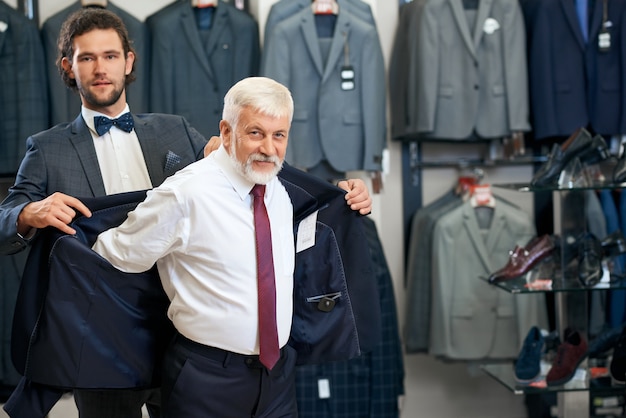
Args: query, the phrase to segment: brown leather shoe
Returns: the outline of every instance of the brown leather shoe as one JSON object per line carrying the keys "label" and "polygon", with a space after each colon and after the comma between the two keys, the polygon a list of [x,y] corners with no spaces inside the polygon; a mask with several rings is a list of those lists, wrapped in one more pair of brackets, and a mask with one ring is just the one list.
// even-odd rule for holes
{"label": "brown leather shoe", "polygon": [[509,261],[504,267],[491,274],[488,280],[491,284],[513,279],[522,275],[529,271],[542,260],[550,255],[554,249],[555,245],[551,236],[546,234],[538,238],[533,239],[524,247],[516,246],[510,253]]}

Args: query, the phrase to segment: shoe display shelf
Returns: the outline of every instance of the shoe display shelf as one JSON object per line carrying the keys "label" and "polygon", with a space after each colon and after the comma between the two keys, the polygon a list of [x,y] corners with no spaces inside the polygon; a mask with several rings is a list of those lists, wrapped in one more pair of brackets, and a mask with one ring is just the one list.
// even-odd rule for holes
{"label": "shoe display shelf", "polygon": [[[588,292],[611,289],[626,289],[626,281],[621,277],[611,274],[611,260],[603,260],[603,270],[602,279],[592,286],[586,286],[580,278],[582,265],[577,257],[581,243],[579,238],[588,235],[585,199],[588,190],[611,189],[626,189],[626,183],[614,184],[606,182],[587,187],[557,188],[537,188],[524,184],[493,184],[492,186],[521,192],[536,193],[552,193],[554,205],[554,238],[556,242],[554,254],[543,260],[522,276],[492,284],[484,277],[485,285],[497,286],[504,291],[521,295],[542,292],[553,292],[556,324],[558,335],[565,336],[569,328],[575,328],[588,342]],[[618,397],[624,395],[625,387],[612,382],[610,378],[592,376],[589,361],[586,357],[577,367],[571,379],[562,384],[546,384],[545,377],[550,366],[542,360],[540,378],[528,383],[520,383],[515,375],[514,365],[510,363],[484,364],[481,368],[489,375],[516,394],[536,394],[556,392],[558,414],[558,418],[589,418],[593,409],[590,400],[597,391]]]}

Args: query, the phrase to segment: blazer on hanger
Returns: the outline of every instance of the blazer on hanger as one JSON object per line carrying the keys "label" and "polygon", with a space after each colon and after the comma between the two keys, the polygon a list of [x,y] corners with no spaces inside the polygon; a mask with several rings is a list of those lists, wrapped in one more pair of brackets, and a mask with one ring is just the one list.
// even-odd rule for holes
{"label": "blazer on hanger", "polygon": [[[529,67],[531,106],[535,135],[537,139],[559,136],[567,137],[581,126],[587,126],[595,132],[607,136],[626,133],[626,100],[624,88],[626,84],[626,28],[626,3],[621,0],[597,0],[590,12],[588,41],[584,40],[573,0],[523,0],[523,5],[527,22],[529,41]],[[599,48],[599,36],[604,30],[610,37],[610,48],[604,52]],[[607,20],[603,19],[603,6],[607,5]]]}
{"label": "blazer on hanger", "polygon": [[527,84],[526,39],[523,16],[517,0],[480,0],[472,27],[462,0],[429,0],[422,6],[414,50],[408,52],[414,56],[415,63],[409,72],[414,78],[412,88],[408,93],[407,113],[417,121],[409,124],[416,127],[412,133],[424,138],[460,140],[477,138],[497,138],[509,136],[513,131],[530,131]]}
{"label": "blazer on hanger", "polygon": [[46,77],[44,69],[43,49],[37,25],[4,2],[0,2],[0,38],[0,101],[0,174],[14,176],[25,151],[24,141],[26,137],[48,127],[48,98]]}
{"label": "blazer on hanger", "polygon": [[193,8],[189,1],[175,1],[147,18],[146,23],[149,27],[152,42],[150,94],[150,111],[177,114],[183,116],[202,134],[207,138],[218,133],[222,113],[223,99],[228,90],[237,82],[246,77],[257,75],[260,61],[260,50],[258,24],[249,14],[224,1],[215,8],[211,26],[206,39],[202,38],[195,19]]}
{"label": "blazer on hanger", "polygon": [[[291,90],[294,100],[294,113],[290,134],[290,143],[285,160],[300,168],[312,168],[325,159],[337,171],[365,170],[380,171],[383,150],[386,144],[386,90],[383,55],[376,28],[355,17],[347,8],[341,9],[337,18],[327,58],[322,55],[314,15],[310,9],[306,8],[277,24],[272,31],[271,40],[264,53],[262,74],[283,84]],[[350,66],[354,73],[354,86],[350,89],[342,88],[342,68]]]}

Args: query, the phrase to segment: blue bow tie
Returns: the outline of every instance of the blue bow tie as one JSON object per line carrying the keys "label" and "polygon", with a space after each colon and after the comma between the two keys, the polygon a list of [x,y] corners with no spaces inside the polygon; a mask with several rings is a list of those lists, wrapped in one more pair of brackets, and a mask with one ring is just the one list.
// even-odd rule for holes
{"label": "blue bow tie", "polygon": [[102,116],[95,116],[94,119],[95,129],[99,136],[103,135],[110,130],[110,128],[114,125],[123,130],[127,132],[131,132],[134,126],[134,121],[132,115],[128,112],[116,119],[112,119]]}

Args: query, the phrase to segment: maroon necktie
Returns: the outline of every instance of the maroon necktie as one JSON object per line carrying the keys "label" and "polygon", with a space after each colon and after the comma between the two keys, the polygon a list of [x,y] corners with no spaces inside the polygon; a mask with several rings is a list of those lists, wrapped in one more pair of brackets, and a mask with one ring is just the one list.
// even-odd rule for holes
{"label": "maroon necktie", "polygon": [[269,219],[264,202],[265,185],[256,184],[250,192],[253,196],[254,218],[256,242],[258,295],[260,362],[271,370],[280,357],[276,320],[276,294],[271,235]]}

